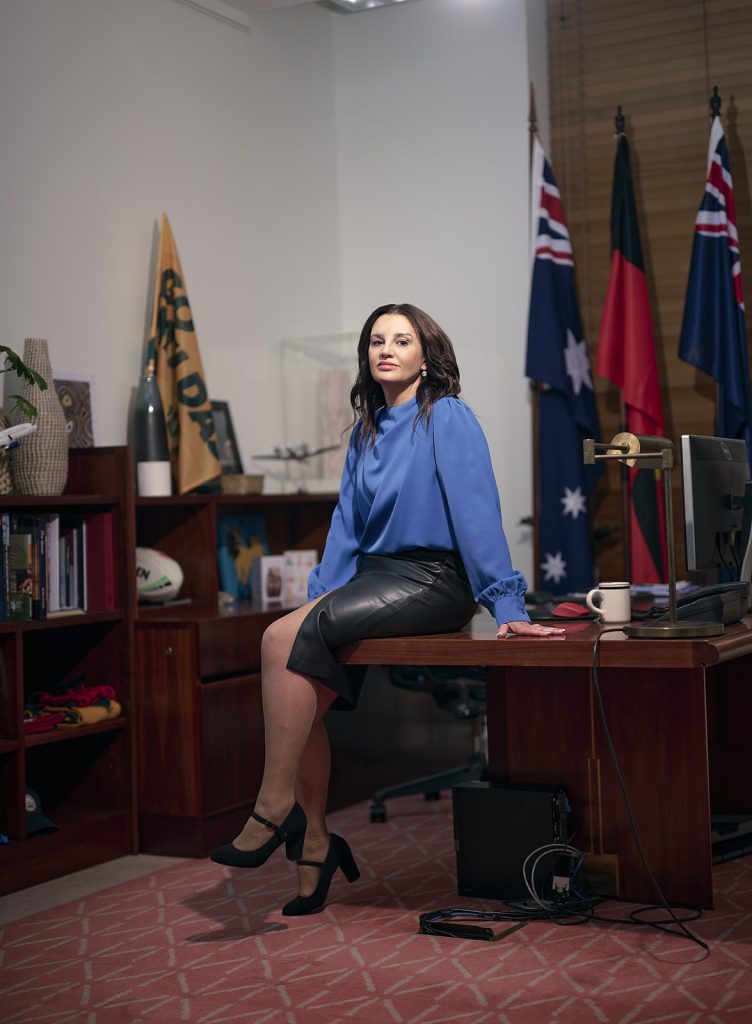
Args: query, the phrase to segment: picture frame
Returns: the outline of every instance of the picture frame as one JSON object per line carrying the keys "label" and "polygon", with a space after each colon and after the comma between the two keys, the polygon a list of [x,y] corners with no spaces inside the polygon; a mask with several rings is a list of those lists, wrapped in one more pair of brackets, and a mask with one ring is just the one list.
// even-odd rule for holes
{"label": "picture frame", "polygon": [[93,376],[74,373],[61,373],[53,379],[52,383],[63,410],[68,438],[68,447],[74,449],[95,447],[97,443],[95,394],[95,380]]}
{"label": "picture frame", "polygon": [[217,441],[217,446],[222,474],[243,474],[243,466],[236,439],[228,402],[224,401],[211,401],[211,407]]}
{"label": "picture frame", "polygon": [[223,515],[218,516],[218,528],[217,547],[220,587],[223,592],[235,600],[251,600],[253,587],[253,564],[260,558],[269,554],[269,546],[264,518],[257,514]]}

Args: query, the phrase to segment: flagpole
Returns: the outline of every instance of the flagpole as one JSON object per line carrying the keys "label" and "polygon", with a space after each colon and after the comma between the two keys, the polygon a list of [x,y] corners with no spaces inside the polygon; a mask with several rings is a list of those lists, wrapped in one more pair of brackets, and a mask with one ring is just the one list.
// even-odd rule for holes
{"label": "flagpole", "polygon": [[[620,463],[621,487],[621,511],[623,546],[623,568],[624,572],[623,579],[631,581],[631,547],[630,508],[628,470],[627,464]],[[628,429],[627,424],[626,405],[623,394],[623,390],[619,388],[620,404],[620,420],[619,431],[625,433]]]}
{"label": "flagpole", "polygon": [[[540,491],[540,433],[539,428],[540,406],[540,382],[530,380],[531,394],[533,475],[533,526],[534,588],[539,591],[541,587],[540,519],[541,514]],[[529,180],[532,181],[532,175],[534,140],[537,133],[537,119],[533,86],[530,82],[529,117]],[[534,220],[534,195],[532,191],[529,199],[531,206],[531,226]],[[535,227],[533,226],[530,233],[529,243],[532,252],[535,241]]]}
{"label": "flagpole", "polygon": [[[631,520],[628,469],[626,464],[620,463],[621,491],[621,512],[623,547],[623,579],[631,581]],[[621,135],[625,134],[625,118],[622,112],[622,106],[618,105],[616,114],[614,119],[615,133],[614,137],[617,144]],[[619,431],[624,432],[628,431],[626,406],[623,388],[619,388],[620,417]]]}
{"label": "flagpole", "polygon": [[711,123],[716,116],[720,116],[722,101],[719,92],[718,86],[713,86],[713,93],[709,100],[709,104],[711,112],[710,117]]}
{"label": "flagpole", "polygon": [[[709,117],[711,128],[716,117],[720,117],[722,102],[719,92],[718,86],[713,86],[713,92],[709,99],[710,114]],[[720,381],[715,379],[715,404],[714,427],[716,436],[720,436],[720,414],[722,399],[721,386]],[[752,461],[752,453],[750,453],[750,461]]]}

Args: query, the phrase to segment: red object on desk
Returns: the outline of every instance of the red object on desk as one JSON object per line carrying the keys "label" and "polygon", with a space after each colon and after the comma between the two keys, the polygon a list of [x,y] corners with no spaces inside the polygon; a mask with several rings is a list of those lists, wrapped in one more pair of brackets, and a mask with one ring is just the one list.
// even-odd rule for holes
{"label": "red object on desk", "polygon": [[573,602],[566,601],[554,606],[551,613],[555,616],[567,618],[591,616],[591,612],[586,606]]}

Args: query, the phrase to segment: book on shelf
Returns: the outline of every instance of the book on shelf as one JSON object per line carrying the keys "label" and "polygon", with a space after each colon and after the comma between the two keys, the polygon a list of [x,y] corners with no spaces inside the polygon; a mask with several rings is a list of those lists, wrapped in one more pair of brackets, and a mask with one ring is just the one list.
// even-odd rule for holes
{"label": "book on shelf", "polygon": [[53,618],[53,619],[60,618],[67,616],[82,615],[86,615],[86,610],[77,606],[76,608],[62,608],[52,612],[48,612],[48,619]]}
{"label": "book on shelf", "polygon": [[80,515],[72,516],[66,515],[60,517],[59,536],[59,560],[60,612],[86,608],[84,585],[86,562],[85,539],[85,519]]}
{"label": "book on shelf", "polygon": [[47,514],[45,524],[47,559],[47,607],[48,615],[54,614],[60,610],[60,579],[59,556],[59,540],[60,518],[58,513]]}
{"label": "book on shelf", "polygon": [[58,611],[63,611],[68,606],[69,598],[67,569],[68,561],[68,537],[64,529],[60,528],[60,524],[58,521],[58,552],[57,556],[58,570]]}
{"label": "book on shelf", "polygon": [[3,550],[2,559],[3,581],[3,618],[15,621],[27,621],[31,619],[45,619],[47,612],[47,550],[43,516],[38,516],[3,513]]}
{"label": "book on shelf", "polygon": [[[34,547],[34,560],[36,564],[36,598],[38,602],[35,609],[35,618],[42,620],[46,619],[48,610],[48,578],[47,573],[48,565],[46,521],[46,517],[38,515],[35,519],[36,541]],[[35,596],[33,592],[32,598],[33,602]]]}
{"label": "book on shelf", "polygon": [[1,513],[2,546],[0,600],[0,620],[25,621],[88,611],[114,610],[117,606],[116,550],[113,512],[108,510],[92,514],[56,513],[29,515]]}
{"label": "book on shelf", "polygon": [[[28,593],[30,599],[31,619],[45,620],[47,613],[47,550],[43,515],[12,514],[10,527],[11,542],[14,547],[14,564],[20,567],[12,576],[10,594]],[[26,558],[22,559],[21,546],[26,546]],[[26,564],[21,566],[23,560]]]}
{"label": "book on shelf", "polygon": [[114,528],[114,517],[112,511],[102,511],[92,515],[61,519],[60,534],[61,595],[66,594],[60,605],[61,610],[79,608],[89,611],[114,610],[117,606],[116,551]]}
{"label": "book on shelf", "polygon": [[3,512],[0,516],[0,542],[2,546],[0,554],[0,621],[5,621],[8,617],[9,560],[10,530],[10,514]]}
{"label": "book on shelf", "polygon": [[32,617],[32,578],[31,555],[31,535],[14,528],[11,516],[8,541],[7,611],[6,618],[11,621],[30,621]]}

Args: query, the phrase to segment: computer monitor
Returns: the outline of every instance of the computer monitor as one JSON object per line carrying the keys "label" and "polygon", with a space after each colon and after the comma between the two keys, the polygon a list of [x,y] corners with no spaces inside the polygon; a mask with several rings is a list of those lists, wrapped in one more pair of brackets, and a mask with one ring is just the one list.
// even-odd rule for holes
{"label": "computer monitor", "polygon": [[744,440],[683,434],[681,439],[686,558],[688,571],[710,573],[721,569],[725,580],[739,579],[750,533],[750,521],[752,517],[752,484],[749,479],[747,448]]}

